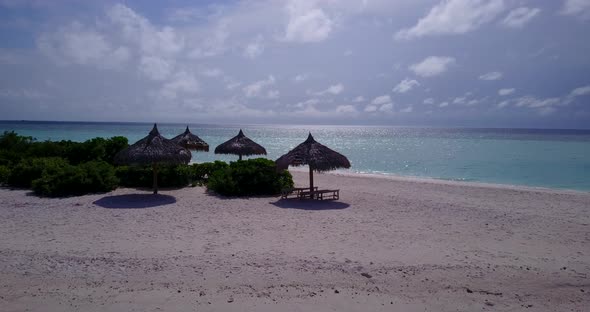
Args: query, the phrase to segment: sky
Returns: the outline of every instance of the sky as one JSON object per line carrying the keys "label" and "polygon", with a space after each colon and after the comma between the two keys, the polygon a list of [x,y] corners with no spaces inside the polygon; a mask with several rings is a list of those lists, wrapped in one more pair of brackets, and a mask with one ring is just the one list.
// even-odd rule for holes
{"label": "sky", "polygon": [[115,121],[247,124],[309,124],[553,128],[590,128],[590,0],[356,0],[126,1],[0,0],[0,120]]}

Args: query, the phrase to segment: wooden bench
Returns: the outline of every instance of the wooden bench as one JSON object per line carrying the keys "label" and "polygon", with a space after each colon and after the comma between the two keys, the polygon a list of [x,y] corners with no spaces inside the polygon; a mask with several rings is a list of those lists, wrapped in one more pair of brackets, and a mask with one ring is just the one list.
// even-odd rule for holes
{"label": "wooden bench", "polygon": [[306,199],[327,200],[338,200],[339,198],[339,190],[319,190],[315,189],[313,193],[313,197],[312,198],[312,194],[309,190],[301,191],[299,193],[298,198],[301,199]]}
{"label": "wooden bench", "polygon": [[314,192],[314,195],[315,199],[320,200],[339,200],[339,191],[338,189],[336,190],[319,190]]}
{"label": "wooden bench", "polygon": [[[305,193],[307,190],[307,194],[309,194],[309,187],[305,188],[303,187],[299,187],[297,188],[291,188],[283,189],[281,192],[281,198],[283,199],[287,199],[290,195],[294,195],[293,198],[301,198],[301,193]],[[314,187],[314,191],[318,191],[318,187]]]}

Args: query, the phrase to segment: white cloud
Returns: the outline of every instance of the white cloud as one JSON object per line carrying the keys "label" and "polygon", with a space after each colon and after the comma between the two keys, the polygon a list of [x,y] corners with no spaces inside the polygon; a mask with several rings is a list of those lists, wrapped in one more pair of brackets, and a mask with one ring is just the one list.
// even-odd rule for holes
{"label": "white cloud", "polygon": [[441,108],[447,107],[449,104],[449,103],[445,101],[445,102],[440,103],[439,106]]}
{"label": "white cloud", "polygon": [[467,97],[456,97],[453,101],[452,103],[455,104],[465,104],[467,99]]}
{"label": "white cloud", "polygon": [[383,96],[379,96],[372,100],[371,104],[376,105],[380,105],[393,102],[392,101],[391,98],[389,95],[381,95]]}
{"label": "white cloud", "polygon": [[501,72],[495,71],[494,72],[490,72],[485,74],[480,75],[479,78],[481,80],[485,80],[490,81],[502,79],[503,75]]}
{"label": "white cloud", "polygon": [[246,97],[254,97],[259,96],[262,90],[266,87],[275,84],[275,79],[273,75],[270,75],[267,79],[263,80],[257,81],[247,86],[246,86],[242,89]]}
{"label": "white cloud", "polygon": [[590,0],[565,0],[564,4],[560,13],[564,15],[569,15],[578,16],[584,19],[590,18]]}
{"label": "white cloud", "polygon": [[113,25],[117,26],[120,31],[122,36],[129,42],[137,45],[142,52],[148,55],[170,56],[182,51],[185,47],[185,40],[183,36],[177,33],[175,29],[167,26],[160,29],[154,26],[145,18],[126,6],[121,4],[115,4],[107,12],[107,17]]}
{"label": "white cloud", "polygon": [[388,103],[381,105],[381,107],[379,109],[380,112],[392,112],[393,110],[393,103]]}
{"label": "white cloud", "polygon": [[435,100],[432,98],[428,98],[424,100],[423,103],[429,105],[431,105],[435,103]]}
{"label": "white cloud", "polygon": [[308,75],[306,74],[300,74],[296,76],[292,79],[296,82],[301,82],[308,79]]}
{"label": "white cloud", "polygon": [[140,72],[149,78],[153,80],[164,80],[168,78],[172,74],[174,66],[171,61],[164,60],[158,57],[149,56],[145,56],[141,58],[139,68]]}
{"label": "white cloud", "polygon": [[510,103],[510,101],[506,100],[504,101],[503,101],[497,104],[498,109],[499,108],[503,108],[509,105]]}
{"label": "white cloud", "polygon": [[259,34],[254,41],[249,43],[244,49],[243,54],[244,56],[248,58],[253,59],[260,55],[264,52],[264,48],[263,37]]}
{"label": "white cloud", "polygon": [[47,33],[40,35],[37,39],[37,46],[43,53],[59,64],[65,64],[94,65],[105,68],[116,68],[127,61],[130,57],[128,48],[114,45],[102,34],[92,29],[87,28],[77,22],[73,22],[68,26],[60,28],[56,33]]}
{"label": "white cloud", "polygon": [[229,82],[226,86],[226,89],[231,90],[232,90],[242,85],[242,83],[240,82],[233,81]]}
{"label": "white cloud", "polygon": [[266,97],[269,99],[278,99],[280,96],[280,92],[277,90],[269,90]]}
{"label": "white cloud", "polygon": [[518,107],[539,108],[551,106],[558,104],[561,102],[559,98],[555,98],[537,99],[536,97],[530,96],[525,96],[519,98],[514,101],[514,106]]}
{"label": "white cloud", "polygon": [[395,34],[396,39],[407,39],[420,37],[429,35],[446,34],[463,34],[474,30],[491,21],[505,9],[504,0],[449,0],[447,1],[442,1],[430,9],[429,13],[418,21],[416,25],[410,28],[400,30]]}
{"label": "white cloud", "polygon": [[201,74],[207,77],[221,77],[219,76],[223,75],[223,71],[221,69],[217,68],[209,68],[211,69],[206,69],[202,71],[201,70]]}
{"label": "white cloud", "polygon": [[341,93],[344,89],[344,88],[343,84],[339,83],[335,85],[332,85],[326,89],[322,91],[314,93],[316,94],[314,95],[321,95],[319,96],[330,94],[336,95]]}
{"label": "white cloud", "polygon": [[519,7],[510,11],[508,15],[502,20],[501,25],[511,28],[521,28],[530,21],[542,11],[538,8]]}
{"label": "white cloud", "polygon": [[362,96],[358,96],[351,101],[357,103],[358,103],[366,101],[364,100],[366,99]]}
{"label": "white cloud", "polygon": [[228,28],[227,23],[223,22],[219,22],[218,24],[197,35],[193,35],[196,44],[190,48],[191,50],[188,56],[192,58],[199,59],[218,56],[223,54],[228,48],[228,39],[230,35]]}
{"label": "white cloud", "polygon": [[405,93],[409,91],[413,88],[420,85],[419,81],[408,79],[410,78],[407,78],[403,80],[395,87],[394,86],[393,92],[401,93]]}
{"label": "white cloud", "polygon": [[590,94],[590,85],[582,87],[580,87],[575,89],[571,91],[569,96],[574,97],[586,95]]}
{"label": "white cloud", "polygon": [[191,94],[195,94],[199,92],[200,88],[199,83],[194,76],[186,72],[178,72],[173,78],[170,82],[165,83],[160,92],[160,97],[170,100],[175,100],[180,93]]}
{"label": "white cloud", "polygon": [[383,95],[377,97],[373,99],[370,105],[366,106],[365,111],[366,112],[374,112],[378,110],[378,111],[383,112],[391,112],[393,109],[393,104],[390,96],[388,95]]}
{"label": "white cloud", "polygon": [[297,0],[291,0],[286,7],[289,14],[289,21],[287,25],[284,38],[286,41],[297,42],[319,42],[325,40],[331,34],[333,22],[325,13],[322,9],[316,6],[314,2]]}
{"label": "white cloud", "polygon": [[341,113],[354,113],[356,112],[356,108],[352,105],[341,105],[336,107],[336,112]]}
{"label": "white cloud", "polygon": [[405,108],[400,110],[400,112],[405,113],[409,113],[413,111],[413,106],[411,105]]}
{"label": "white cloud", "polygon": [[439,75],[445,72],[451,65],[455,63],[455,59],[452,57],[430,56],[423,60],[422,62],[411,65],[409,69],[419,76],[426,77],[431,77]]}
{"label": "white cloud", "polygon": [[506,96],[511,94],[515,92],[515,89],[513,88],[504,88],[497,91],[500,96]]}

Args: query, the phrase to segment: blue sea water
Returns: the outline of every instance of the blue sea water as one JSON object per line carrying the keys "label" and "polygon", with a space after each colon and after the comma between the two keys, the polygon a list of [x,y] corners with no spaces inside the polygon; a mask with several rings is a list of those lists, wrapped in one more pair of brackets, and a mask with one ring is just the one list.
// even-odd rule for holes
{"label": "blue sea water", "polygon": [[[559,188],[590,191],[590,130],[508,129],[425,128],[355,126],[287,126],[265,125],[195,125],[190,125],[191,131],[209,143],[211,151],[207,153],[193,153],[193,162],[203,162],[215,160],[235,160],[237,156],[213,154],[215,146],[235,136],[241,127],[247,136],[265,147],[268,153],[267,158],[274,160],[306,139],[308,132],[312,133],[317,141],[347,156],[353,165],[350,171],[358,173],[371,173],[453,180]],[[111,123],[0,121],[0,131],[14,131],[22,135],[32,136],[39,140],[65,140],[82,141],[96,137],[126,136],[132,143],[146,136],[153,125],[144,123]],[[185,124],[158,124],[159,130],[166,137],[170,138],[184,131]]]}

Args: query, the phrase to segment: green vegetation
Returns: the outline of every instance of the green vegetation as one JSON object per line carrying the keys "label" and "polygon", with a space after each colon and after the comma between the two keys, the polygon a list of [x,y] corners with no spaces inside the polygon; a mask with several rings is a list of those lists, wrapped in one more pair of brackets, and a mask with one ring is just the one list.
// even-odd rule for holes
{"label": "green vegetation", "polygon": [[[120,186],[127,187],[148,188],[152,186],[153,175],[151,166],[116,166],[113,162],[114,155],[129,145],[125,137],[115,137],[108,139],[96,138],[83,142],[64,141],[54,142],[50,141],[38,142],[31,137],[20,136],[14,132],[4,132],[0,137],[0,185],[18,188],[31,188],[37,195],[53,197],[69,196],[111,191]],[[163,165],[159,166],[158,183],[161,187],[181,187],[203,185],[222,195],[234,196],[265,195],[277,194],[285,187],[292,187],[293,183],[291,175],[286,171],[277,173],[274,161],[260,158],[234,162],[230,164],[220,161],[199,164],[167,166]]]}
{"label": "green vegetation", "polygon": [[32,182],[32,186],[33,190],[36,194],[44,196],[57,197],[75,195],[81,195],[100,192],[107,192],[115,189],[119,181],[115,175],[115,170],[113,166],[103,161],[91,161],[76,166],[72,165],[67,165],[52,172],[48,170],[44,171],[41,177]]}
{"label": "green vegetation", "polygon": [[285,170],[281,172],[277,171],[275,163],[270,160],[262,158],[257,159],[251,159],[243,161],[232,162],[227,168],[214,171],[211,176],[207,184],[208,188],[219,194],[227,196],[271,195],[278,194],[284,188],[294,187],[291,174]]}

